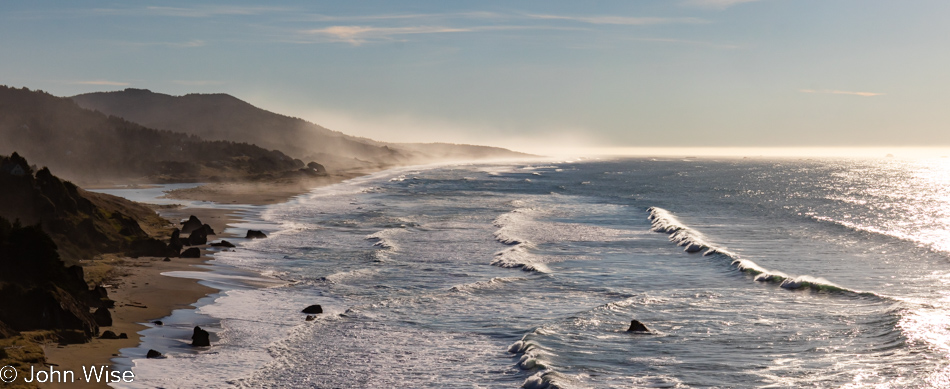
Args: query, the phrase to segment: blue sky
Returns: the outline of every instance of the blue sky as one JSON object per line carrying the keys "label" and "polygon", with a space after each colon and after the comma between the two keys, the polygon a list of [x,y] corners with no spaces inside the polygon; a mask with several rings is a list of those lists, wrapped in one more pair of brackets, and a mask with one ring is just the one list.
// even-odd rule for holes
{"label": "blue sky", "polygon": [[0,7],[0,83],[44,90],[59,96],[132,87],[172,94],[224,92],[276,112],[303,118],[336,130],[391,141],[444,141],[490,144],[526,149],[578,146],[642,147],[646,146],[761,147],[806,146],[949,146],[950,90],[950,1],[805,0],[630,0],[579,2],[526,1],[522,2],[174,2],[4,2]]}

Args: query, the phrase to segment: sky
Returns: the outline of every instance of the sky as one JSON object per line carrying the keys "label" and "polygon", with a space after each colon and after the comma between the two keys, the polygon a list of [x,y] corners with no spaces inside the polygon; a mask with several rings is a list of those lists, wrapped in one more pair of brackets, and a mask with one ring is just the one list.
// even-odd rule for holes
{"label": "sky", "polygon": [[494,145],[535,152],[551,148],[751,147],[950,146],[950,1],[808,0],[627,0],[575,2],[551,1],[367,1],[353,2],[275,1],[266,2],[4,1],[0,7],[0,84],[43,90],[58,96],[137,87],[174,95],[193,93],[227,93],[265,109],[317,123],[331,129],[385,141],[435,141]]}

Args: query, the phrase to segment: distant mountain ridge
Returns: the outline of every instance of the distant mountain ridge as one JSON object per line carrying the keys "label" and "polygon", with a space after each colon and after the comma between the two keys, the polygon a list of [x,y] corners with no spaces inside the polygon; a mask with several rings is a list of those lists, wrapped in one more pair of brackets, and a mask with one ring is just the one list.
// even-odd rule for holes
{"label": "distant mountain ridge", "polygon": [[305,167],[303,161],[294,159],[278,151],[267,150],[252,144],[223,141],[206,141],[194,135],[148,128],[121,118],[81,108],[72,100],[29,89],[0,86],[0,153],[18,152],[41,166],[48,166],[69,179],[88,183],[102,180],[147,178],[150,182],[186,182],[198,180],[237,179],[266,174],[281,174]]}
{"label": "distant mountain ridge", "polygon": [[225,140],[250,143],[269,149],[275,149],[304,160],[315,160],[333,170],[356,168],[376,168],[450,160],[530,157],[530,155],[496,147],[437,143],[429,144],[410,144],[388,143],[343,134],[304,120],[267,111],[227,94],[191,94],[176,96],[129,88],[122,91],[89,93],[71,97],[82,107],[121,117],[148,127],[192,134],[208,140]]}

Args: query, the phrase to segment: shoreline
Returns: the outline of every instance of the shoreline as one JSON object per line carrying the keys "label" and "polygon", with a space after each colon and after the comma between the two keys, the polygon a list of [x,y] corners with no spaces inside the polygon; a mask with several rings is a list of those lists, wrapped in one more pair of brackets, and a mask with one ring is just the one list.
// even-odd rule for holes
{"label": "shoreline", "polygon": [[[84,366],[103,366],[114,368],[122,364],[115,359],[126,357],[122,350],[142,347],[144,337],[140,332],[154,327],[152,322],[169,316],[178,309],[194,310],[201,299],[223,290],[203,284],[200,278],[177,276],[165,273],[198,272],[213,272],[215,250],[211,249],[210,242],[244,237],[225,231],[246,220],[238,214],[244,211],[240,206],[258,206],[282,203],[309,192],[316,188],[375,173],[367,172],[339,174],[294,182],[262,183],[213,183],[185,189],[178,189],[167,192],[163,199],[190,202],[190,206],[172,206],[143,202],[176,227],[179,221],[193,215],[212,227],[217,234],[209,237],[209,245],[193,246],[201,248],[201,258],[172,258],[167,262],[157,257],[131,258],[108,254],[94,260],[84,261],[84,266],[111,267],[110,274],[106,279],[109,298],[115,301],[115,308],[110,310],[114,325],[100,327],[100,334],[109,329],[117,334],[126,333],[128,339],[93,339],[86,343],[68,344],[47,343],[41,345],[46,359],[45,365],[54,366],[59,370],[81,372]],[[107,388],[106,383],[87,383],[82,380],[70,383],[40,383],[39,388]],[[226,207],[202,206],[194,202],[212,202]],[[140,188],[146,185],[135,185],[127,188]],[[167,242],[168,236],[156,237]]]}

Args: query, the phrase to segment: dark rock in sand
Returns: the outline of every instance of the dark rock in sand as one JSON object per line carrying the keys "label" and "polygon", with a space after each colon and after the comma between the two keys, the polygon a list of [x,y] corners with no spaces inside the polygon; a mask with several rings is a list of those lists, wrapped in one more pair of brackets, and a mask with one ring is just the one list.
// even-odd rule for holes
{"label": "dark rock in sand", "polygon": [[307,167],[313,170],[314,172],[322,174],[326,174],[327,173],[326,168],[322,165],[316,162],[311,161],[313,162],[307,163]]}
{"label": "dark rock in sand", "polygon": [[188,249],[181,253],[181,258],[200,258],[201,254],[200,249],[195,247],[193,247]]}
{"label": "dark rock in sand", "polygon": [[261,231],[257,230],[248,230],[245,238],[248,239],[259,239],[268,237]]}
{"label": "dark rock in sand", "polygon": [[93,315],[95,321],[98,326],[112,326],[112,321],[111,314],[107,308],[103,307],[99,307]]}
{"label": "dark rock in sand", "polygon": [[120,338],[117,334],[110,330],[106,330],[100,335],[99,339],[120,339]]}
{"label": "dark rock in sand", "polygon": [[323,311],[321,305],[313,305],[309,306],[303,310],[302,309],[302,313],[311,314],[318,314],[323,313]]}
{"label": "dark rock in sand", "polygon": [[307,315],[305,320],[308,321],[314,321],[316,317],[312,315]]}
{"label": "dark rock in sand", "polygon": [[188,238],[189,245],[203,245],[207,243],[207,235],[201,230],[196,230],[191,233]]}
{"label": "dark rock in sand", "polygon": [[118,339],[128,339],[128,335],[125,333],[121,333],[118,335]]}
{"label": "dark rock in sand", "polygon": [[627,332],[631,332],[648,333],[650,332],[648,328],[642,323],[637,320],[632,320],[630,326],[627,330]]}
{"label": "dark rock in sand", "polygon": [[236,247],[235,245],[225,240],[221,240],[223,241],[216,243],[212,243],[211,246],[216,247],[225,247],[232,248]]}
{"label": "dark rock in sand", "polygon": [[161,358],[163,355],[159,352],[153,349],[150,349],[147,353],[146,357],[150,359],[153,358]]}
{"label": "dark rock in sand", "polygon": [[181,234],[187,234],[200,228],[204,225],[195,215],[191,215],[188,220],[183,223],[181,230]]}
{"label": "dark rock in sand", "polygon": [[210,225],[206,224],[203,224],[197,231],[201,231],[206,235],[216,235],[216,234]]}
{"label": "dark rock in sand", "polygon": [[134,241],[130,244],[129,255],[132,257],[161,257],[176,254],[173,249],[161,241],[153,238],[142,238]]}
{"label": "dark rock in sand", "polygon": [[95,298],[100,299],[108,298],[108,292],[103,286],[99,285],[96,285],[91,291],[92,294]]}
{"label": "dark rock in sand", "polygon": [[206,346],[210,346],[210,334],[206,331],[202,329],[198,326],[195,326],[192,338],[193,341],[191,345],[197,347]]}
{"label": "dark rock in sand", "polygon": [[156,325],[161,326],[163,325],[163,322],[159,320],[154,321],[152,323]]}
{"label": "dark rock in sand", "polygon": [[185,244],[185,243],[181,238],[179,229],[175,228],[172,233],[171,237],[168,244],[169,250],[176,250],[180,253]]}
{"label": "dark rock in sand", "polygon": [[169,262],[172,260],[168,257],[166,257],[162,260],[165,262]]}

